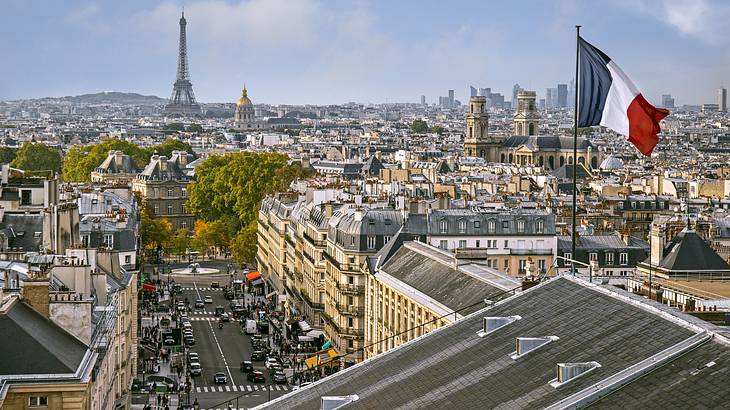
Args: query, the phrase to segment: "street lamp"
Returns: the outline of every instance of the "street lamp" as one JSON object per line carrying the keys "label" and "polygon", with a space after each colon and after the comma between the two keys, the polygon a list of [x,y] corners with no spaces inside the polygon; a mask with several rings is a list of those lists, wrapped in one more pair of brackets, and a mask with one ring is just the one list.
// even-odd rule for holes
{"label": "street lamp", "polygon": [[[589,268],[589,282],[592,283],[593,269],[592,265],[589,263],[585,263],[574,259],[568,258],[561,256],[555,256],[554,265],[554,267],[558,267],[557,265],[558,259],[563,259],[561,260],[567,261],[580,265],[584,266]],[[576,271],[575,269],[571,269],[574,277]]]}

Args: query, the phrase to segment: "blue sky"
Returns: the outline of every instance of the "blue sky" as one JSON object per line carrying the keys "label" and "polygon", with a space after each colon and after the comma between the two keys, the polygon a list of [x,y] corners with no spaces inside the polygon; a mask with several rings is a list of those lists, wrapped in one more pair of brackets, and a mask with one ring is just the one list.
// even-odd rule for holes
{"label": "blue sky", "polygon": [[126,91],[169,97],[175,76],[179,12],[184,5],[187,21],[191,77],[197,98],[204,102],[236,101],[244,81],[254,102],[276,103],[417,102],[423,93],[431,103],[454,88],[458,99],[465,99],[469,85],[487,87],[510,96],[514,82],[544,95],[546,88],[572,79],[574,67],[574,24],[582,24],[584,37],[605,52],[622,67],[651,101],[657,101],[662,93],[673,93],[678,104],[714,102],[718,86],[730,84],[730,36],[726,36],[725,22],[730,21],[730,2],[719,0],[542,0],[410,1],[260,0],[81,1],[0,0],[0,52],[5,57],[0,65],[0,99],[71,95],[107,90]]}

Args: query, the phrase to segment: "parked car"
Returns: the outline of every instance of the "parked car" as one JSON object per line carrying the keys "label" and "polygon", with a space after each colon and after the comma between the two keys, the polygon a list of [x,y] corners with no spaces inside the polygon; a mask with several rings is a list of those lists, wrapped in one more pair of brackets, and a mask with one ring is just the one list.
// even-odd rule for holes
{"label": "parked car", "polygon": [[188,361],[189,363],[194,362],[199,362],[199,356],[197,352],[190,351],[189,353],[188,351]]}
{"label": "parked car", "polygon": [[218,372],[217,374],[216,372],[213,378],[213,382],[216,384],[226,384],[227,382],[227,378],[225,374],[221,372]]}
{"label": "parked car", "polygon": [[[200,299],[197,299],[195,302],[195,308],[204,308],[204,301]],[[211,302],[209,303],[212,303],[212,299]]]}
{"label": "parked car", "polygon": [[202,374],[202,368],[199,362],[191,362],[188,367],[192,376],[198,376]]}
{"label": "parked car", "polygon": [[253,365],[251,361],[242,361],[240,365],[240,368],[241,372],[247,373],[253,371]]}
{"label": "parked car", "polygon": [[175,339],[171,336],[166,336],[163,342],[165,346],[166,345],[174,345],[176,344]]}
{"label": "parked car", "polygon": [[210,287],[213,288],[219,288],[220,286],[219,282],[215,281],[212,281]]}
{"label": "parked car", "polygon": [[265,383],[266,381],[264,374],[260,371],[253,371],[247,374],[247,379],[249,382],[258,383]]}
{"label": "parked car", "polygon": [[272,380],[274,383],[281,384],[287,384],[287,378],[284,372],[282,371],[276,371],[272,376]]}
{"label": "parked car", "polygon": [[196,345],[194,344],[196,343],[194,337],[190,336],[185,336],[184,339],[185,344],[188,346]]}
{"label": "parked car", "polygon": [[264,361],[266,358],[266,354],[265,352],[260,350],[255,350],[257,351],[253,351],[251,355],[251,360],[252,362],[257,361]]}
{"label": "parked car", "polygon": [[207,304],[212,304],[213,302],[212,296],[208,295],[207,294],[204,298],[204,303]]}

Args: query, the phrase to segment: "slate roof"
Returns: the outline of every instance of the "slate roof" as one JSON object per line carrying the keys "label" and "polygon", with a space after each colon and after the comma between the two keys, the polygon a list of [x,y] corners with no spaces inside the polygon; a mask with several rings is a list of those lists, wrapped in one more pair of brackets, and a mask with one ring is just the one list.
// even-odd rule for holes
{"label": "slate roof", "polygon": [[663,258],[659,264],[659,268],[665,269],[669,271],[702,271],[709,272],[713,271],[730,270],[730,266],[694,231],[685,229],[670,242],[665,249],[665,253]]}
{"label": "slate roof", "polygon": [[[565,164],[552,172],[552,175],[559,179],[572,179],[573,173],[573,164]],[[576,172],[576,177],[579,179],[583,179],[593,176],[587,169],[584,164],[579,163]]]}
{"label": "slate roof", "polygon": [[87,346],[57,325],[24,303],[17,300],[6,312],[0,314],[0,335],[4,335],[0,340],[0,375],[47,374],[75,373],[79,367],[87,351]]}
{"label": "slate roof", "polygon": [[499,281],[490,282],[488,278],[480,278],[472,276],[460,269],[454,269],[453,259],[440,254],[437,248],[418,242],[406,242],[381,266],[380,271],[419,291],[445,306],[451,311],[458,311],[462,314],[472,313],[484,306],[470,306],[486,298],[491,299],[498,295],[504,295],[506,290],[503,284],[506,280],[509,289],[519,288],[520,282],[499,273],[495,271],[491,272]]}
{"label": "slate roof", "polygon": [[[591,284],[569,276],[560,276],[412,341],[259,407],[279,409],[319,409],[322,396],[358,394],[359,399],[348,405],[347,409],[397,408],[439,409],[544,408],[580,393],[587,395],[589,401],[596,400],[596,386],[600,383],[601,392],[610,395],[596,405],[603,408],[629,407],[696,408],[697,403],[712,402],[715,398],[705,396],[723,388],[727,390],[724,377],[710,378],[706,375],[699,379],[671,374],[672,366],[689,369],[717,353],[717,370],[728,371],[730,364],[725,359],[729,350],[727,338],[722,344],[711,341],[710,336],[720,337],[718,333],[707,332],[714,328],[670,308],[632,296],[616,288]],[[555,378],[557,363],[597,361],[600,367],[558,388],[553,387],[548,383]],[[515,349],[515,337],[556,336],[560,338],[515,360],[509,356]],[[652,393],[655,400],[640,396],[645,407],[621,400],[620,395],[639,396],[657,384],[665,391],[671,390],[671,381],[678,382],[683,394],[673,394],[674,400],[658,399],[658,393]],[[483,337],[476,334],[481,329],[483,316],[505,316],[520,315],[520,319]],[[613,389],[609,378],[629,369],[628,386]],[[661,359],[668,349],[677,349],[679,356],[663,366]],[[646,360],[649,365],[648,373],[641,374],[632,369]]]}
{"label": "slate roof", "polygon": [[[39,214],[11,213],[5,213],[0,224],[0,229],[2,229],[2,234],[8,237],[10,247],[21,248],[25,251],[39,251],[42,245],[43,219],[43,215]],[[41,234],[36,236],[36,232]]]}
{"label": "slate roof", "polygon": [[[538,149],[542,151],[553,150],[564,150],[573,148],[573,137],[561,136],[513,136],[502,142],[502,147],[507,148],[516,148],[522,145],[524,145],[534,150]],[[586,150],[589,146],[595,148],[595,145],[590,142],[587,138],[579,137],[578,140],[578,150]]]}

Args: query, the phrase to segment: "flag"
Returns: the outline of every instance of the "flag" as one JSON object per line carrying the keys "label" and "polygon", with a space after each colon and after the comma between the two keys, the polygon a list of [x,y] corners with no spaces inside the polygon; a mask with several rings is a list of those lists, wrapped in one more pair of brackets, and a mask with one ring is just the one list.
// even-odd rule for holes
{"label": "flag", "polygon": [[669,111],[652,106],[642,95],[618,65],[604,53],[580,37],[578,37],[579,66],[578,127],[599,125],[604,126],[625,136],[642,154],[649,156],[658,142],[658,133],[661,131],[659,121],[668,115]]}

